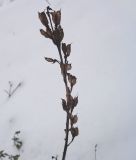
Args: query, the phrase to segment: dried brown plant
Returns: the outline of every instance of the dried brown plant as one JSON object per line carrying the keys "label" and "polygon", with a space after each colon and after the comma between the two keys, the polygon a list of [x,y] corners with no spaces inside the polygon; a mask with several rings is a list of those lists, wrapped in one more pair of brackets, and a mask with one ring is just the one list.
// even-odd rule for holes
{"label": "dried brown plant", "polygon": [[64,37],[64,32],[62,27],[61,26],[61,10],[55,11],[48,6],[43,12],[39,12],[38,15],[41,22],[44,25],[45,29],[46,30],[40,29],[40,33],[46,38],[50,39],[57,48],[59,55],[59,60],[51,58],[45,57],[45,59],[46,61],[54,64],[54,63],[58,63],[61,71],[61,75],[62,75],[66,91],[65,92],[65,98],[62,99],[62,107],[66,114],[66,126],[64,132],[65,130],[65,140],[63,152],[62,156],[62,160],[65,160],[67,151],[68,148],[75,138],[79,134],[79,130],[76,124],[78,120],[78,119],[77,115],[74,115],[73,112],[78,103],[78,97],[73,97],[72,94],[73,87],[74,87],[77,81],[77,80],[76,76],[69,73],[72,68],[72,66],[70,62],[69,64],[68,58],[70,57],[71,51],[71,44],[67,44],[62,42],[62,41]]}

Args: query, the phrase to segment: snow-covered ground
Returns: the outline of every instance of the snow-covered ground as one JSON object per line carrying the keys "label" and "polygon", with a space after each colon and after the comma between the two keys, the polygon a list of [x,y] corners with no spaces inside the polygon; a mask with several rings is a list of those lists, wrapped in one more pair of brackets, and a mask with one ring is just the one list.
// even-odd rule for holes
{"label": "snow-covered ground", "polygon": [[[136,1],[132,0],[113,0],[109,1],[105,0],[98,0],[94,1],[90,0],[80,0],[76,1],[70,0],[43,0],[39,1],[27,0],[0,0],[0,94],[0,150],[4,150],[10,153],[18,153],[13,146],[12,138],[15,131],[20,130],[21,132],[20,138],[23,140],[23,147],[20,154],[22,160],[44,160],[51,159],[51,156],[58,154],[61,160],[62,149],[64,142],[65,114],[62,110],[60,98],[63,98],[64,90],[62,78],[59,69],[56,64],[52,65],[45,62],[44,56],[57,58],[58,54],[56,49],[50,41],[43,38],[39,33],[39,29],[43,27],[38,18],[37,12],[42,10],[50,3],[56,10],[61,8],[62,14],[62,23],[65,33],[64,43],[72,43],[71,61],[73,65],[72,73],[76,74],[78,78],[78,83],[73,93],[79,96],[79,104],[76,111],[79,117],[78,125],[80,130],[80,134],[69,149],[68,154],[68,160],[94,160],[94,145],[98,143],[97,160],[136,160],[136,154],[135,150],[136,142],[136,71],[136,29],[136,9],[135,11]],[[8,90],[9,86],[8,81],[12,81],[14,88],[20,81],[22,84],[10,99],[8,97],[4,90]]]}

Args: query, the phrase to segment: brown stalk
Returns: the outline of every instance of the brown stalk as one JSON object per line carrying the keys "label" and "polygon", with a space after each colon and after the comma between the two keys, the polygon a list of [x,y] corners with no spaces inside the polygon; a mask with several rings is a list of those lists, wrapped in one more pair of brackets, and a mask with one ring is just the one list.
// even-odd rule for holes
{"label": "brown stalk", "polygon": [[[46,38],[48,38],[52,40],[53,44],[57,47],[59,55],[60,61],[55,59],[45,57],[45,60],[52,63],[53,64],[57,62],[60,66],[61,72],[63,79],[65,87],[66,93],[65,92],[66,98],[64,99],[62,99],[62,105],[63,109],[66,113],[66,120],[65,137],[64,150],[63,148],[62,160],[65,160],[66,158],[67,150],[70,145],[73,141],[76,136],[78,136],[78,127],[76,127],[74,126],[77,121],[77,116],[73,115],[73,111],[76,106],[78,102],[78,97],[74,97],[74,99],[71,94],[72,92],[73,87],[76,83],[76,77],[67,72],[71,69],[72,65],[68,63],[68,57],[70,56],[71,48],[71,44],[66,45],[65,43],[62,43],[62,40],[64,36],[63,29],[62,29],[60,24],[61,16],[61,11],[54,11],[49,7],[47,7],[47,11],[46,14],[40,13],[39,14],[40,19],[42,23],[46,27],[46,31],[42,30],[41,34]],[[69,133],[71,133],[71,140],[69,143]],[[49,27],[48,23],[49,21],[50,25]],[[63,50],[63,54],[62,52]]]}
{"label": "brown stalk", "polygon": [[[62,160],[65,160],[66,155],[68,146],[69,132],[69,115],[67,111],[66,114],[66,126],[65,133],[66,131],[65,141],[63,153]],[[70,93],[67,93],[68,91],[68,87],[67,80],[66,75],[67,77],[67,72],[63,72],[62,76],[63,74],[63,79],[65,84],[66,92],[66,95]],[[58,51],[60,56],[61,62],[63,65],[63,61],[61,51],[60,44],[58,47]]]}

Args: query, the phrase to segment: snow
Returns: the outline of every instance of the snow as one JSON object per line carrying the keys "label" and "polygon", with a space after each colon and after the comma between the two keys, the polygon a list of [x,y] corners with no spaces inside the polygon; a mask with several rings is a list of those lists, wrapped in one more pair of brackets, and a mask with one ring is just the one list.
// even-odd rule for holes
{"label": "snow", "polygon": [[[42,10],[50,3],[53,8],[62,10],[62,23],[65,33],[64,43],[72,43],[72,51],[70,59],[73,65],[72,71],[78,78],[78,83],[73,93],[79,96],[79,104],[75,112],[79,117],[78,126],[80,130],[80,134],[68,150],[67,159],[72,160],[79,159],[90,160],[94,160],[94,146],[98,143],[97,156],[97,160],[121,160],[136,159],[135,147],[136,143],[136,101],[135,97],[136,93],[136,74],[135,70],[136,66],[135,61],[136,57],[135,53],[136,49],[136,22],[135,18],[136,14],[135,8],[136,2],[133,0],[90,1],[90,0],[81,1],[63,0],[35,1],[29,0],[1,0],[0,5],[0,62],[0,150],[4,150],[10,153],[19,153],[14,147],[12,140],[15,131],[20,130],[21,132],[20,137],[23,142],[23,146],[20,152],[22,160],[27,160],[31,159],[36,160],[51,159],[51,156],[58,154],[60,159],[62,152],[64,141],[65,113],[62,110],[61,103],[61,99],[64,95],[64,88],[62,79],[59,69],[56,64],[52,65],[45,62],[44,56],[58,58],[57,51],[51,42],[43,38],[39,33],[39,29],[43,27],[38,18],[37,12]],[[8,90],[9,86],[8,81],[13,81],[13,88],[20,82],[23,84],[16,90],[10,100],[4,90]]]}

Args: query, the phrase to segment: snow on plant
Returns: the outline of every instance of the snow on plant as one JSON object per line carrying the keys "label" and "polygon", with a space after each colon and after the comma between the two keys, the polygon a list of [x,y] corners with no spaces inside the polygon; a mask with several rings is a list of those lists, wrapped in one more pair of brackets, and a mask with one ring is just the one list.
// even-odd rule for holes
{"label": "snow on plant", "polygon": [[50,39],[57,48],[59,56],[59,60],[47,57],[45,57],[45,59],[46,61],[54,64],[55,63],[59,64],[59,65],[63,79],[66,91],[65,92],[65,98],[62,98],[62,107],[66,114],[66,120],[65,137],[64,150],[63,148],[62,160],[65,160],[67,151],[68,148],[75,138],[76,137],[78,136],[79,132],[79,130],[76,124],[78,120],[78,119],[77,115],[74,115],[73,112],[78,103],[78,97],[73,97],[72,92],[73,88],[76,84],[77,80],[76,76],[70,73],[71,68],[72,70],[72,65],[73,64],[69,63],[68,57],[69,59],[71,52],[71,44],[67,44],[63,42],[62,41],[64,37],[64,32],[62,27],[61,26],[61,10],[55,11],[48,6],[45,11],[38,13],[40,21],[44,25],[45,29],[46,30],[40,29],[41,36],[42,35],[46,38]]}
{"label": "snow on plant", "polygon": [[12,139],[15,146],[18,150],[20,150],[23,144],[23,143],[20,139],[19,137],[20,131],[16,131],[14,134],[14,137]]}
{"label": "snow on plant", "polygon": [[20,156],[21,155],[14,155],[6,153],[3,149],[1,152],[0,150],[0,159],[3,160],[4,158],[8,158],[10,160],[18,160]]}
{"label": "snow on plant", "polygon": [[[14,154],[10,154],[4,151],[5,150],[0,150],[0,160],[8,159],[11,160],[19,160],[20,156],[19,154],[13,155]],[[23,144],[23,143],[20,139],[19,137],[20,131],[16,131],[14,134],[14,137],[12,139],[14,143],[14,146],[19,150],[20,150]]]}

